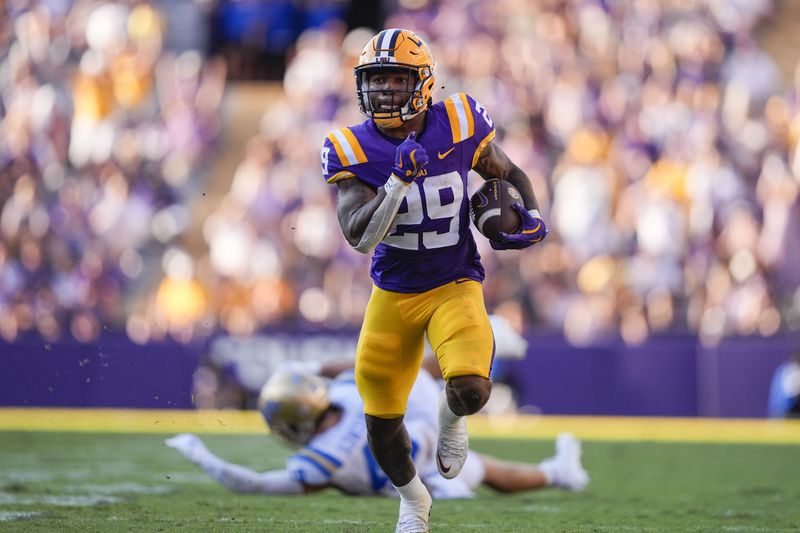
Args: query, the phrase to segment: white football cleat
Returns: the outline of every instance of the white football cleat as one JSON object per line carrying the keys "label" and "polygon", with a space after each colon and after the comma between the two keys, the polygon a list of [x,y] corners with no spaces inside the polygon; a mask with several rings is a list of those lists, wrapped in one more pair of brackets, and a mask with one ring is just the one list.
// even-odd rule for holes
{"label": "white football cleat", "polygon": [[426,492],[423,500],[412,501],[408,501],[401,498],[399,518],[396,526],[395,533],[429,533],[429,517],[432,504],[432,497]]}
{"label": "white football cleat", "polygon": [[167,446],[177,450],[187,459],[195,464],[199,464],[210,453],[201,439],[197,436],[193,434],[184,433],[165,440],[164,442]]}
{"label": "white football cleat", "polygon": [[550,477],[552,486],[574,492],[580,492],[584,490],[590,481],[588,474],[582,465],[581,460],[582,451],[580,440],[568,433],[561,433],[556,440],[556,455],[540,463],[540,469],[546,472]]}
{"label": "white football cleat", "polygon": [[441,476],[447,479],[452,479],[459,474],[466,460],[468,452],[468,436],[465,417],[461,417],[453,424],[443,424],[441,414],[443,409],[449,410],[447,403],[446,395],[442,393],[440,397],[439,414],[439,428],[436,457],[437,467]]}

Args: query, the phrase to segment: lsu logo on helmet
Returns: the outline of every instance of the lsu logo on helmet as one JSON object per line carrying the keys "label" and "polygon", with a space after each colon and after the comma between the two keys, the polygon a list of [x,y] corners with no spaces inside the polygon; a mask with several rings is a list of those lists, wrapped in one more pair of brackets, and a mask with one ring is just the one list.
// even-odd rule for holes
{"label": "lsu logo on helmet", "polygon": [[[435,82],[435,62],[427,44],[412,31],[403,29],[388,29],[380,32],[368,41],[362,51],[358,66],[354,68],[359,108],[364,115],[374,120],[379,126],[391,128],[399,126],[428,108],[432,101],[432,93]],[[411,92],[408,100],[397,109],[389,111],[376,109],[370,97],[368,86],[369,77],[381,69],[401,69],[409,71],[414,81],[414,86],[405,91],[394,92]]]}

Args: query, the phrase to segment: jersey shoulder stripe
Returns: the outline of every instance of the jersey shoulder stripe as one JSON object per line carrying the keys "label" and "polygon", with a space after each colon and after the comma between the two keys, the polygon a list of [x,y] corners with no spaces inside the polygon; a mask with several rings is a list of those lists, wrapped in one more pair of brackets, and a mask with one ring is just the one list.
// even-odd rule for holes
{"label": "jersey shoulder stripe", "polygon": [[481,154],[488,144],[495,138],[496,130],[493,128],[479,144],[474,153],[471,165],[471,169],[475,167]]}
{"label": "jersey shoulder stripe", "polygon": [[341,180],[347,179],[355,177],[355,174],[349,171],[340,171],[332,176],[326,180],[328,184],[333,184]]}
{"label": "jersey shoulder stripe", "polygon": [[349,128],[342,128],[329,133],[327,138],[332,144],[341,163],[345,167],[367,162],[367,158],[358,140]]}
{"label": "jersey shoulder stripe", "polygon": [[[307,456],[298,454],[290,458],[297,461],[301,461],[309,464],[313,466],[317,470],[321,473],[324,478],[329,478],[333,476],[333,470],[330,470],[318,462]],[[310,478],[303,473],[301,479],[306,481]]]}
{"label": "jersey shoulder stripe", "polygon": [[454,94],[444,100],[445,108],[447,113],[451,128],[453,143],[457,143],[465,140],[473,136],[475,131],[475,127],[473,113],[466,94],[462,92]]}
{"label": "jersey shoulder stripe", "polygon": [[331,477],[341,464],[337,465],[322,455],[306,448],[305,448],[292,456],[291,459],[301,461],[309,464],[316,468],[324,477]]}
{"label": "jersey shoulder stripe", "polygon": [[319,455],[337,467],[341,467],[343,462],[332,455],[316,447],[308,446],[304,449]]}

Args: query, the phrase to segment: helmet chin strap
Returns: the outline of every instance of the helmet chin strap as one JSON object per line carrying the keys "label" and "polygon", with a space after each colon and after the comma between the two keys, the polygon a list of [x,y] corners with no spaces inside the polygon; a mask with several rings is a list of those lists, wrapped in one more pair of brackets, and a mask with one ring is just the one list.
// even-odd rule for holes
{"label": "helmet chin strap", "polygon": [[400,117],[392,117],[390,118],[374,118],[373,121],[379,126],[383,128],[396,128],[401,126],[405,121]]}
{"label": "helmet chin strap", "polygon": [[401,126],[421,113],[420,111],[410,115],[402,116],[398,116],[383,118],[373,118],[373,121],[379,126],[385,128],[396,128]]}
{"label": "helmet chin strap", "polygon": [[412,94],[404,105],[398,110],[400,114],[395,116],[385,117],[376,117],[374,111],[372,117],[374,122],[379,126],[383,128],[396,128],[402,126],[404,123],[420,114],[422,110],[409,114],[410,112],[411,104],[415,96]]}

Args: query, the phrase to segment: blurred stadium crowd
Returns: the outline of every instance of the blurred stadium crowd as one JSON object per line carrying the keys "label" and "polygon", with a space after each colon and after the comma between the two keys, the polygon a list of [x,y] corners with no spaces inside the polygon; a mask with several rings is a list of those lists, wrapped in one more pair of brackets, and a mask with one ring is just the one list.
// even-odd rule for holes
{"label": "blurred stadium crowd", "polygon": [[[487,271],[487,308],[506,317],[516,328],[561,331],[576,345],[614,334],[635,345],[664,330],[697,333],[709,344],[728,334],[763,335],[800,327],[800,73],[787,89],[774,62],[754,41],[755,28],[775,11],[773,1],[675,0],[496,0],[444,1],[406,0],[390,13],[384,27],[410,27],[428,39],[439,66],[439,99],[462,89],[480,100],[494,116],[500,145],[531,177],[552,231],[547,240],[529,253],[494,252],[482,237],[477,238]],[[43,2],[11,13],[0,21],[0,132],[0,196],[4,200],[0,217],[0,334],[7,341],[30,329],[49,337],[70,334],[82,342],[96,337],[103,327],[124,329],[138,342],[170,336],[186,341],[220,330],[246,335],[265,327],[358,327],[369,293],[368,258],[350,250],[339,231],[332,188],[321,179],[318,151],[328,130],[362,121],[356,108],[352,68],[371,31],[329,21],[300,35],[290,53],[283,82],[217,207],[203,219],[192,218],[191,204],[203,191],[205,175],[217,147],[226,66],[193,51],[174,52],[163,48],[165,15],[147,3]],[[201,225],[207,249],[195,250],[183,238],[191,225]]]}
{"label": "blurred stadium crowd", "polygon": [[77,2],[8,2],[6,15],[0,21],[0,117],[0,197],[3,201],[0,216],[0,335],[7,340],[32,329],[49,339],[69,334],[81,342],[95,339],[103,329],[126,325],[131,295],[150,288],[146,282],[159,274],[159,261],[168,244],[180,236],[190,222],[187,207],[193,193],[190,184],[219,131],[219,108],[225,84],[225,65],[219,60],[204,60],[198,52],[165,53],[162,47],[165,25],[161,13],[147,2],[130,5],[79,1]]}

